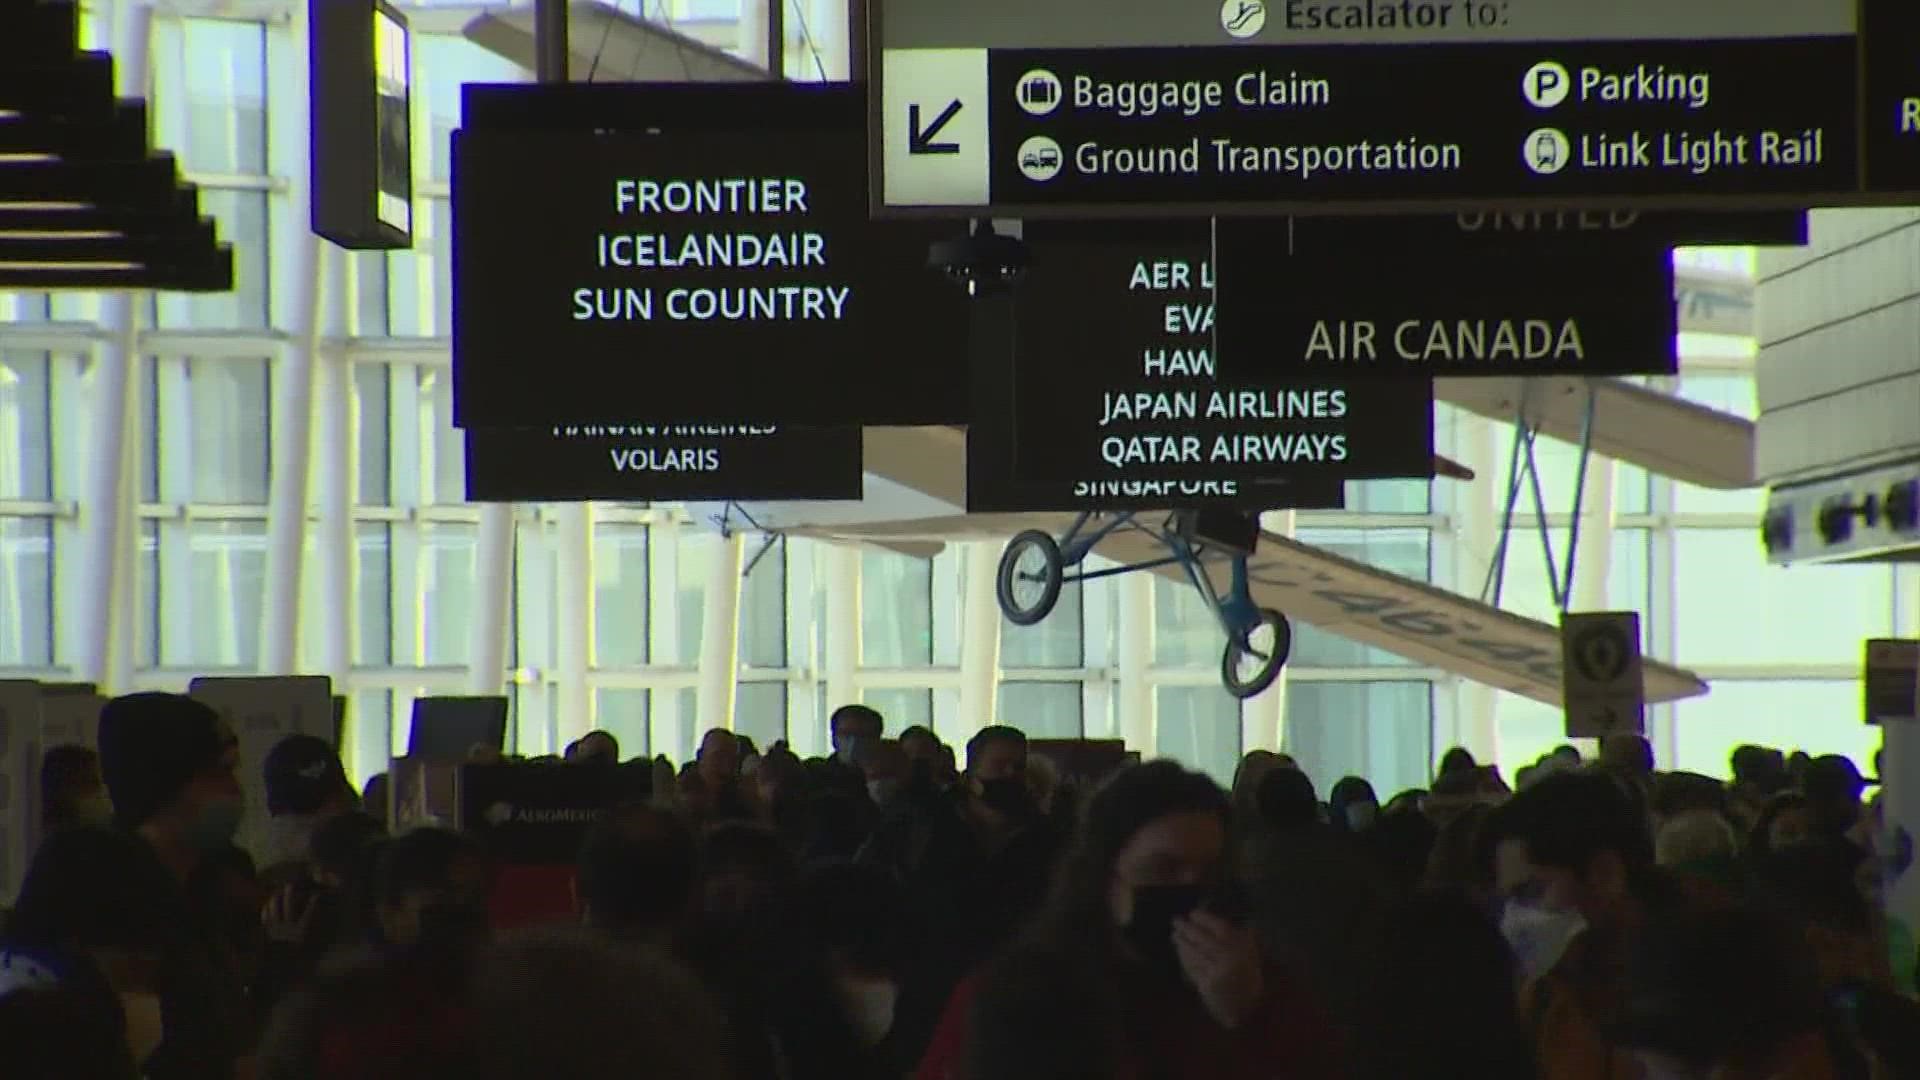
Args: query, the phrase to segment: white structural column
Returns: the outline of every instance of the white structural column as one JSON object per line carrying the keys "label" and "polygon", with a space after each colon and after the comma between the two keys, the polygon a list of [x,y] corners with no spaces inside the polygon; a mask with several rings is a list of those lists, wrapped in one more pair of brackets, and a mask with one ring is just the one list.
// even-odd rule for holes
{"label": "white structural column", "polygon": [[[1495,443],[1493,423],[1465,411],[1455,409],[1456,451],[1478,478],[1470,482],[1439,480],[1436,484],[1447,484],[1451,496],[1455,579],[1462,594],[1477,596],[1498,546],[1505,489],[1500,486],[1506,458]],[[1496,761],[1499,751],[1497,691],[1484,683],[1456,679],[1455,728],[1448,744],[1464,746],[1481,761]],[[1436,746],[1436,753],[1442,753],[1450,746]]]}
{"label": "white structural column", "polygon": [[[316,355],[322,326],[320,316],[325,297],[328,245],[312,232],[310,169],[295,169],[290,179],[290,218],[293,223],[289,260],[297,285],[286,315],[287,344],[273,373],[271,483],[269,494],[260,665],[263,674],[291,674],[297,671],[303,560],[306,536]],[[293,66],[289,86],[307,86],[308,49],[296,46],[280,57]],[[307,41],[306,8],[297,5],[292,12],[292,42]],[[308,110],[298,109],[296,145],[307,146]],[[350,602],[351,592],[328,599]]]}
{"label": "white structural column", "polygon": [[[352,517],[353,481],[355,470],[352,413],[352,370],[344,356],[320,357],[316,365],[314,464],[317,511],[314,572],[320,609],[319,669],[339,685],[351,674],[354,618],[358,597],[355,569],[357,549]],[[332,260],[337,267],[346,260]]]}
{"label": "white structural column", "polygon": [[1615,525],[1615,483],[1618,465],[1611,459],[1595,454],[1589,456],[1585,472],[1585,485],[1579,519],[1579,535],[1577,545],[1573,550],[1574,570],[1569,608],[1575,612],[1608,610],[1611,554]]}
{"label": "white structural column", "polygon": [[743,580],[745,537],[737,532],[712,545],[712,555],[703,596],[701,648],[698,665],[698,730],[732,729],[738,676],[739,611]]}
{"label": "white structural column", "polygon": [[1154,690],[1150,680],[1153,646],[1154,604],[1153,578],[1144,572],[1119,575],[1116,584],[1119,593],[1118,654],[1118,700],[1116,706],[1120,735],[1128,749],[1152,757],[1155,743],[1154,717],[1155,713]]}
{"label": "white structural column", "polygon": [[960,720],[962,732],[956,742],[995,722],[997,688],[999,679],[999,656],[1001,615],[996,592],[996,582],[1002,545],[990,542],[971,542],[967,547],[961,612],[962,630],[960,661]]}
{"label": "white structural column", "polygon": [[593,659],[594,625],[592,511],[591,503],[570,503],[559,506],[554,513],[554,581],[556,738],[562,747],[593,729],[594,709],[589,677]]}
{"label": "white structural column", "polygon": [[[127,691],[133,688],[137,656],[136,628],[140,617],[139,579],[141,555],[142,524],[139,518],[141,447],[146,425],[137,394],[125,394],[125,411],[121,439],[122,464],[119,475],[120,488],[116,496],[117,520],[114,549],[118,564],[110,607],[113,631],[109,639],[106,676],[99,684],[109,693]],[[137,334],[129,329],[126,348],[130,356],[135,354]]]}
{"label": "white structural column", "polygon": [[[1261,749],[1278,752],[1286,746],[1285,707],[1289,670],[1284,666],[1273,684],[1259,695],[1242,704],[1242,752]],[[1292,539],[1295,531],[1297,512],[1292,509],[1263,513],[1261,521],[1263,531]],[[1225,588],[1226,582],[1220,582],[1218,587]]]}
{"label": "white structural column", "polygon": [[[123,580],[126,561],[120,557],[121,543],[130,543],[137,534],[137,493],[127,481],[128,444],[126,439],[132,378],[139,359],[135,294],[115,291],[102,298],[106,340],[90,349],[91,458],[87,462],[82,532],[81,582],[73,641],[76,677],[115,691],[114,669],[131,665],[115,658],[131,655],[131,622],[117,617],[116,595],[132,595],[132,582]],[[152,8],[140,0],[127,0],[114,6],[113,49],[119,96],[147,97]]]}
{"label": "white structural column", "polygon": [[470,628],[469,692],[497,696],[505,686],[515,538],[515,509],[512,504],[490,503],[481,507],[476,546],[473,613]]}
{"label": "white structural column", "polygon": [[[823,659],[828,712],[842,705],[860,701],[861,693],[858,676],[862,647],[860,610],[861,574],[861,553],[857,548],[840,544],[829,544],[823,549],[826,574],[826,654]],[[796,742],[796,753],[806,752]],[[823,753],[829,748],[822,746],[816,749]]]}

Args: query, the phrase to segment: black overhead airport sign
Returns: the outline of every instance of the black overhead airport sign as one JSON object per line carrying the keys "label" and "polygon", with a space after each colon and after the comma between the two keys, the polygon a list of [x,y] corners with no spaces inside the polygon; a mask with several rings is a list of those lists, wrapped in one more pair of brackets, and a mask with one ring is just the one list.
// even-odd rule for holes
{"label": "black overhead airport sign", "polygon": [[1901,204],[1920,198],[1920,43],[1913,0],[1235,0],[1114,7],[1106,0],[1060,0],[1037,7],[1022,0],[874,0],[874,209],[893,213],[989,209],[1006,216],[1403,212],[1503,204],[1670,207]]}
{"label": "black overhead airport sign", "polygon": [[588,423],[704,424],[718,411],[765,426],[955,423],[964,393],[964,294],[926,266],[928,244],[960,231],[933,223],[874,223],[868,213],[864,148],[865,93],[860,87],[772,83],[710,86],[640,84],[467,86],[463,127],[453,135],[455,421],[462,427],[505,429]]}
{"label": "black overhead airport sign", "polygon": [[1222,222],[1215,228],[1215,350],[1221,357],[1256,357],[1277,372],[1316,378],[1674,374],[1679,369],[1672,257],[1663,247],[1606,247],[1576,252],[1544,246],[1536,255],[1496,248],[1433,259],[1386,249],[1335,258],[1289,255],[1289,222],[1272,220]]}
{"label": "black overhead airport sign", "polygon": [[[1346,381],[1331,367],[1311,374],[1276,362],[1270,349],[1254,345],[1227,352],[1215,350],[1214,273],[1208,222],[1161,223],[1104,223],[1095,230],[1030,223],[1025,231],[1034,264],[1013,298],[1012,347],[997,360],[976,354],[973,445],[992,435],[1009,441],[1015,474],[1079,501],[1137,495],[1168,500],[1164,505],[1216,504],[1279,509],[1304,480],[1337,489],[1348,479],[1432,477],[1434,425],[1431,379]],[[1271,280],[1273,265],[1251,272]]]}
{"label": "black overhead airport sign", "polygon": [[861,428],[784,428],[718,424],[670,426],[638,425],[568,425],[539,429],[465,429],[467,500],[472,501],[529,501],[858,500],[864,488]]}

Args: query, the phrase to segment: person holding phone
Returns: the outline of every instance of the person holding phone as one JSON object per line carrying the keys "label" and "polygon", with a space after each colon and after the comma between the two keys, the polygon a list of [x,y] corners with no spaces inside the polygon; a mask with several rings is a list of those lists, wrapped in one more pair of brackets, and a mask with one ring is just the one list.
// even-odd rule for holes
{"label": "person holding phone", "polygon": [[925,1080],[1011,1080],[1090,1076],[1135,1080],[1233,1080],[1237,1077],[1312,1080],[1343,1075],[1330,1022],[1298,985],[1268,964],[1232,877],[1227,841],[1229,798],[1211,779],[1166,760],[1124,768],[1092,797],[1049,904],[1023,941],[957,991],[917,1075]]}

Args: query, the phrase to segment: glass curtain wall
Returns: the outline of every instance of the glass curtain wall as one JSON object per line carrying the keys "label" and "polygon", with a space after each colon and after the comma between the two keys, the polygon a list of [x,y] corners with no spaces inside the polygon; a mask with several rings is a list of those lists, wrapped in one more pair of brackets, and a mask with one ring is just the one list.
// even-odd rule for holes
{"label": "glass curtain wall", "polygon": [[[1303,625],[1279,700],[1237,704],[1217,685],[1220,633],[1200,599],[1176,584],[1108,579],[1066,589],[1056,614],[1034,628],[999,624],[990,701],[972,705],[963,646],[968,602],[991,602],[990,582],[968,582],[969,545],[956,542],[932,560],[795,539],[767,545],[748,537],[740,592],[733,725],[763,744],[786,738],[803,754],[824,751],[829,709],[855,699],[960,742],[991,713],[1039,738],[1122,737],[1225,779],[1247,746],[1284,745],[1325,788],[1344,774],[1367,776],[1384,792],[1425,785],[1435,756],[1470,731],[1491,730],[1508,773],[1562,740],[1553,709],[1503,694],[1476,694],[1450,675]],[[291,187],[305,169],[305,88],[286,75],[304,44],[273,2],[235,7],[249,18],[206,18],[161,3],[151,31],[151,91],[157,142],[177,152],[237,256],[238,288],[231,295],[151,297],[140,309],[133,451],[137,514],[123,541],[131,585],[116,607],[129,630],[134,687],[181,688],[193,674],[260,670],[270,484],[276,455],[310,453],[277,437],[274,415],[294,300],[315,272],[301,261]],[[418,243],[408,253],[336,255],[326,280],[328,331],[316,363],[346,381],[351,505],[350,596],[321,589],[322,539],[310,521],[300,610],[300,668],[318,671],[332,604],[350,608],[349,755],[356,776],[378,772],[401,746],[414,697],[467,691],[472,623],[492,582],[478,582],[479,509],[463,501],[461,443],[450,423],[449,133],[458,123],[460,83],[521,79],[523,71],[458,36],[471,7],[413,7]],[[1855,667],[1862,635],[1913,632],[1913,570],[1764,567],[1754,525],[1761,494],[1692,489],[1622,465],[1615,472],[1606,602],[1643,612],[1649,653],[1693,668],[1714,682],[1712,695],[1653,712],[1668,764],[1720,774],[1730,746],[1747,741],[1866,754],[1874,738],[1858,724]],[[589,511],[590,602],[566,617],[554,597],[563,559],[554,506],[517,507],[507,672],[515,746],[529,754],[555,750],[562,728],[559,670],[565,641],[588,643],[586,709],[632,753],[687,758],[697,736],[705,612],[723,539],[674,505],[596,504]],[[0,675],[56,679],[72,676],[78,630],[69,613],[86,574],[80,531],[94,508],[82,481],[102,427],[91,409],[102,314],[98,295],[0,292]],[[1486,566],[1462,555],[1459,539],[1484,507],[1476,483],[1503,491],[1508,427],[1440,406],[1441,451],[1475,464],[1481,480],[1353,484],[1346,512],[1298,514],[1296,538],[1421,581],[1477,596]],[[1750,341],[1688,341],[1686,371],[1656,387],[1741,414],[1754,411]],[[811,0],[789,12],[788,74],[813,79],[846,71],[844,10]],[[621,0],[622,7],[744,56],[752,52],[737,0]],[[1531,504],[1521,501],[1501,600],[1521,615],[1555,617]],[[1564,552],[1576,452],[1544,438],[1539,447],[1550,539]],[[106,0],[86,11],[90,43],[104,48],[113,10]],[[1149,642],[1144,665],[1126,658],[1135,634]]]}

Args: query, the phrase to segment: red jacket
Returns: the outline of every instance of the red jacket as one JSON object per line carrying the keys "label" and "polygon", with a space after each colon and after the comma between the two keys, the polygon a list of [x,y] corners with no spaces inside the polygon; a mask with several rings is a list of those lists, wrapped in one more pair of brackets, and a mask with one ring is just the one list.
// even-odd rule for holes
{"label": "red jacket", "polygon": [[[1292,983],[1270,973],[1266,1000],[1260,1011],[1232,1031],[1223,1030],[1202,1011],[1176,1002],[1148,1011],[1156,1020],[1147,1030],[1133,1033],[1135,1045],[1145,1044],[1164,1051],[1157,1055],[1173,1068],[1167,1080],[1340,1080],[1344,1075],[1341,1052],[1330,1018]],[[977,973],[964,980],[953,993],[913,1080],[960,1080],[972,1004],[980,988],[981,975]],[[1148,1065],[1145,1054],[1125,1061],[1115,1080],[1146,1080]]]}

